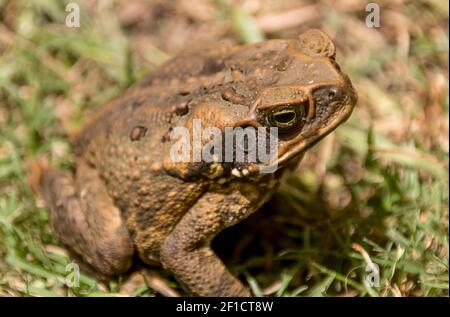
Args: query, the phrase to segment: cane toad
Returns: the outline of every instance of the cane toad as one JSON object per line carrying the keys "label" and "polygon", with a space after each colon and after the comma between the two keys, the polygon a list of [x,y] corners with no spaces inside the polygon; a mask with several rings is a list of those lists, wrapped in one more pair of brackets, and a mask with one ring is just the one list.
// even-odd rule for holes
{"label": "cane toad", "polygon": [[[102,274],[115,275],[129,270],[134,252],[147,264],[160,264],[174,275],[189,294],[203,296],[251,296],[249,289],[230,273],[210,247],[211,240],[222,230],[246,218],[270,198],[284,172],[296,167],[305,152],[349,117],[357,100],[356,94],[348,77],[342,73],[335,59],[335,46],[326,34],[318,30],[310,30],[291,40],[272,40],[245,46],[226,46],[178,56],[163,64],[120,97],[103,106],[74,139],[75,166],[73,172],[48,168],[42,176],[43,195],[50,210],[51,224],[59,240]],[[203,128],[213,127],[223,135],[227,127],[236,128],[276,129],[276,149],[266,161],[237,160],[237,149],[241,149],[247,159],[249,148],[248,137],[231,144],[231,158],[225,159],[216,154],[211,161],[191,157],[186,161],[177,161],[172,154],[174,147],[180,140],[172,137],[176,127],[182,127],[194,134],[194,120],[199,120]],[[196,146],[204,147],[207,142],[202,139]],[[261,168],[274,167],[269,173]],[[193,154],[194,147],[186,153]]]}

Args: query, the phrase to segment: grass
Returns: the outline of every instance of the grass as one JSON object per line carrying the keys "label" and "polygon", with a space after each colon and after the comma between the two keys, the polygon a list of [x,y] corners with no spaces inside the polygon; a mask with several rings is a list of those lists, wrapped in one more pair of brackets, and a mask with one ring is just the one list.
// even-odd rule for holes
{"label": "grass", "polygon": [[[299,29],[317,25],[334,34],[338,44],[338,60],[358,88],[359,104],[351,119],[309,153],[299,171],[285,180],[272,201],[261,211],[227,232],[240,231],[239,239],[227,237],[225,232],[222,239],[228,251],[221,251],[231,269],[248,282],[255,294],[268,294],[279,296],[448,296],[448,8],[431,1],[422,3],[382,4],[384,26],[379,30],[365,28],[363,22],[364,9],[328,10],[316,21],[306,25],[298,25]],[[116,96],[154,67],[182,48],[182,40],[180,30],[162,39],[154,28],[155,39],[147,41],[144,49],[140,45],[139,24],[126,25],[116,6],[106,4],[100,8],[81,1],[82,17],[80,30],[64,27],[65,11],[61,0],[21,1],[0,1],[0,296],[117,296],[124,282],[123,277],[105,284],[83,273],[78,287],[68,288],[64,283],[68,274],[66,267],[71,261],[53,236],[45,207],[35,197],[29,185],[33,162],[44,156],[52,165],[69,168],[72,157],[67,135],[83,125],[85,117],[104,102]],[[264,3],[257,12],[244,6],[229,7],[226,1],[205,2],[208,10],[215,9],[214,18],[203,20],[189,17],[193,37],[205,22],[213,34],[210,43],[222,37],[248,42],[274,37],[293,37],[297,29],[278,27],[279,31],[268,31],[258,16],[276,14],[276,9]],[[380,275],[377,287],[364,284],[367,264],[379,266]],[[134,289],[133,295],[154,295],[154,291],[143,283]],[[279,10],[290,10],[290,0]],[[227,26],[227,32],[220,34],[223,23]],[[179,287],[169,276],[168,284]],[[328,7],[319,1],[316,6]],[[398,19],[388,19],[396,14]]]}

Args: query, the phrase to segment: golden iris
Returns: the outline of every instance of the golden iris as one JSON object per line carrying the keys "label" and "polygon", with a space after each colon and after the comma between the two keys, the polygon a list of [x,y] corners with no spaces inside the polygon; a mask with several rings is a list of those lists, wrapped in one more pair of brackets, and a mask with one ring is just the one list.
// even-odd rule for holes
{"label": "golden iris", "polygon": [[269,113],[268,120],[269,124],[272,126],[278,127],[279,129],[286,130],[291,128],[295,126],[301,118],[301,108],[297,107],[296,108],[290,107],[284,107],[286,108],[276,109]]}

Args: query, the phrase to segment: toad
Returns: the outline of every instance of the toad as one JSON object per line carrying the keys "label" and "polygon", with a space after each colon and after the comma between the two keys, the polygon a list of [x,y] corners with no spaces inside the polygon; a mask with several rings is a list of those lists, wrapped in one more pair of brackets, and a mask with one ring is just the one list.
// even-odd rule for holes
{"label": "toad", "polygon": [[[189,294],[200,296],[251,296],[250,290],[226,268],[210,247],[210,242],[220,231],[248,217],[271,197],[284,173],[295,168],[307,150],[345,121],[351,114],[358,97],[350,81],[335,61],[335,45],[323,31],[312,29],[291,40],[270,40],[250,45],[236,46],[223,46],[178,56],[161,65],[120,97],[104,105],[74,138],[74,171],[46,168],[41,183],[43,195],[50,212],[50,222],[59,240],[99,272],[107,276],[121,274],[129,269],[135,252],[148,265],[161,265],[172,273]],[[207,154],[225,144],[224,140],[205,150],[207,143],[212,139],[185,140],[189,148],[185,160],[178,160],[180,138],[173,137],[175,131],[181,127],[194,134],[196,119],[205,128],[214,127],[215,134],[224,135],[228,128],[253,129],[259,140],[264,131],[271,131],[262,139],[272,146],[268,160],[249,160],[250,147],[249,136],[229,142],[230,147],[213,152],[212,159],[193,155],[195,143]]]}

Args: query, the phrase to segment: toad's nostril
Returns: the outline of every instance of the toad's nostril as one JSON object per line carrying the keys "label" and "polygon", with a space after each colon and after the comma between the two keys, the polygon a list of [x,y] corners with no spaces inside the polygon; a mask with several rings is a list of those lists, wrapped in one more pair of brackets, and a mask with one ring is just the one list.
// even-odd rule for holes
{"label": "toad's nostril", "polygon": [[331,88],[328,92],[327,97],[329,100],[333,99],[336,95],[337,93],[335,89],[333,88]]}
{"label": "toad's nostril", "polygon": [[339,87],[333,86],[324,86],[326,87],[321,87],[317,89],[313,92],[313,98],[316,102],[318,104],[327,104],[334,101],[341,100],[343,96],[342,91]]}

